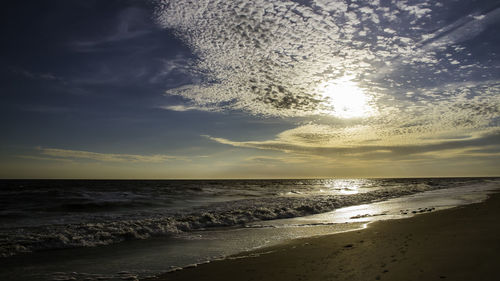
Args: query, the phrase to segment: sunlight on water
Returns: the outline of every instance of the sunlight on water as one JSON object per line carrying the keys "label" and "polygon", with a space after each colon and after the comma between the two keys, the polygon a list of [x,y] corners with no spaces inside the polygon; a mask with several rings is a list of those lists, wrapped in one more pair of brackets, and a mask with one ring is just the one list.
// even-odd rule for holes
{"label": "sunlight on water", "polygon": [[356,194],[360,192],[359,189],[366,185],[365,184],[367,180],[363,179],[335,179],[333,180],[329,180],[325,185],[325,187],[332,192],[330,193],[347,195]]}
{"label": "sunlight on water", "polygon": [[[47,250],[71,246],[71,248],[58,251],[38,251],[25,256],[14,256],[8,272],[0,274],[0,280],[38,280],[32,276],[48,276],[49,280],[85,280],[101,278],[108,280],[123,279],[123,271],[142,277],[163,272],[169,268],[205,262],[257,248],[273,245],[296,238],[316,236],[366,228],[368,223],[379,220],[407,218],[420,214],[485,200],[490,190],[499,189],[498,179],[350,179],[235,181],[122,181],[118,182],[100,181],[59,182],[59,188],[54,181],[34,181],[22,182],[22,193],[17,190],[18,185],[9,185],[0,190],[0,194],[14,196],[12,202],[22,202],[23,206],[39,205],[46,198],[45,206],[50,210],[55,206],[61,208],[71,198],[75,202],[76,195],[84,198],[73,213],[81,223],[68,224],[19,228],[15,226],[6,232],[10,240],[3,244],[5,250],[15,249],[15,245],[30,246],[30,240],[37,247],[45,246]],[[133,198],[132,203],[140,199],[158,203],[138,212],[138,205],[130,204],[125,209],[115,213],[107,220],[101,219],[96,223],[99,214],[95,211],[82,218],[82,207],[87,207],[90,196],[95,196],[94,202],[102,202],[103,198],[107,198],[106,212],[117,209],[115,202],[123,204],[123,195]],[[208,203],[205,207],[201,205],[189,205],[186,212],[165,213],[173,205],[161,205],[173,199],[184,202],[196,194],[205,194],[197,199]],[[120,240],[125,233],[147,233],[149,239],[125,241]],[[227,225],[228,220],[239,224],[228,227],[215,227],[218,221]],[[88,245],[100,245],[112,239],[117,239],[111,245],[94,247]],[[160,211],[169,219],[157,219]],[[39,221],[49,213],[45,212],[35,218]],[[282,189],[282,194],[270,195],[278,189]],[[60,194],[60,199],[53,196],[55,190]],[[194,206],[202,211],[197,213],[192,210]],[[74,209],[65,208],[65,214]],[[78,247],[77,241],[85,246]]]}
{"label": "sunlight on water", "polygon": [[331,213],[332,216],[331,221],[354,222],[365,222],[372,221],[374,217],[387,215],[387,211],[385,206],[381,206],[376,204],[364,204],[362,205],[352,206],[339,209],[334,212],[336,213]]}

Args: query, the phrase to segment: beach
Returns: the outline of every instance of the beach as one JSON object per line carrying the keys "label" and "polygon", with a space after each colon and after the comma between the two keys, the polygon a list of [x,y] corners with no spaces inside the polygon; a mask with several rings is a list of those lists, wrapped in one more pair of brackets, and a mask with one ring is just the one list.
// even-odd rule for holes
{"label": "beach", "polygon": [[244,253],[224,259],[171,272],[149,280],[500,280],[498,268],[500,261],[500,194],[495,193],[483,202],[440,211],[422,214],[406,219],[381,221],[370,224],[365,229],[318,237],[299,239],[275,246]]}
{"label": "beach", "polygon": [[[0,230],[0,269],[0,279],[9,281],[28,280],[115,280],[157,278],[171,280],[227,280],[231,279],[262,280],[369,280],[376,278],[400,277],[397,272],[407,273],[410,261],[421,266],[417,269],[427,272],[443,261],[435,260],[441,255],[456,256],[464,251],[464,243],[481,254],[496,245],[494,239],[498,231],[489,228],[497,225],[495,203],[483,202],[500,187],[498,178],[423,178],[419,179],[338,179],[304,180],[160,181],[40,181],[0,181],[4,207]],[[465,206],[490,206],[482,213],[456,214],[470,208]],[[468,252],[471,261],[462,264],[474,264],[477,260],[497,261],[493,256],[477,257]],[[420,251],[428,238],[440,238],[428,247],[430,254]],[[436,236],[438,228],[444,233],[455,233],[457,237]],[[459,246],[447,245],[439,240],[454,241]],[[445,246],[456,249],[456,253],[442,250]],[[450,275],[445,272],[436,272],[441,277]],[[422,274],[417,270],[412,276]]]}

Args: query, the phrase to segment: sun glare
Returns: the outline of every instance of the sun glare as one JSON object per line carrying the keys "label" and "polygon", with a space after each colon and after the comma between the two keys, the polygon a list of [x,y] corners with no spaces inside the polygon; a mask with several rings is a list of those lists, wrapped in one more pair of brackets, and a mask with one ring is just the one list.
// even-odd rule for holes
{"label": "sun glare", "polygon": [[373,109],[369,104],[369,98],[362,89],[358,87],[357,83],[353,81],[353,77],[347,76],[341,78],[329,81],[322,84],[319,88],[320,95],[325,99],[325,108],[322,113],[330,114],[340,118],[354,118],[367,117],[373,115]]}

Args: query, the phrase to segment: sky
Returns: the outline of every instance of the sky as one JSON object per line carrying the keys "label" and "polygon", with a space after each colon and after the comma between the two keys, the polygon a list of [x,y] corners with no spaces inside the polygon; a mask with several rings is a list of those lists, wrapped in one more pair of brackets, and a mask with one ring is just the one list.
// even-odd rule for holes
{"label": "sky", "polygon": [[500,176],[500,3],[496,0],[397,0],[296,0],[246,0],[151,0],[147,1],[117,0],[60,0],[38,1],[5,1],[1,10],[0,79],[0,178],[206,179],[211,178],[267,178]]}

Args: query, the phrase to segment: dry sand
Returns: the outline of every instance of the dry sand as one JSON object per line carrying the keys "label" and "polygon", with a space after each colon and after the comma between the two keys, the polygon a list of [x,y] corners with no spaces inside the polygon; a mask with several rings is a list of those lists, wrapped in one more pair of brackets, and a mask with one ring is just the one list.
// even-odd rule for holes
{"label": "dry sand", "polygon": [[363,230],[305,239],[298,239],[282,245],[259,250],[251,253],[258,256],[217,261],[166,274],[154,280],[263,280],[386,280],[500,280],[500,194],[495,194],[485,202],[447,210],[419,215],[408,219],[384,221],[373,223]]}

